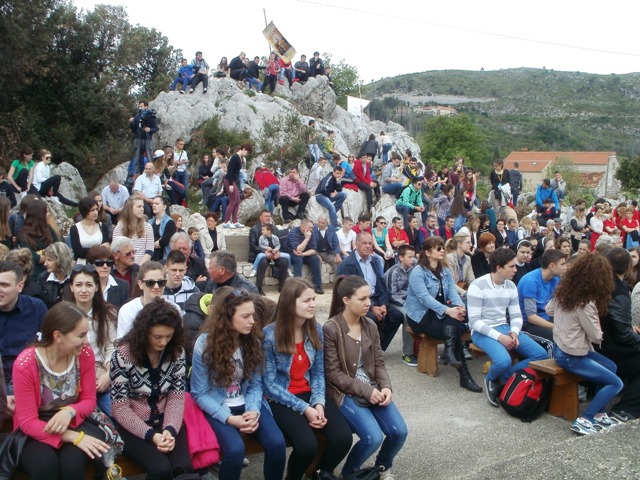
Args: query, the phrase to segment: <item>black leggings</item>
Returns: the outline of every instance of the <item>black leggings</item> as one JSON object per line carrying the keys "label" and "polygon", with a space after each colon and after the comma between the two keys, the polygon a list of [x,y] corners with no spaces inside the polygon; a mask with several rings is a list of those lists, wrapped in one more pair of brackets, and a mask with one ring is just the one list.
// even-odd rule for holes
{"label": "black leggings", "polygon": [[175,445],[173,450],[166,454],[158,451],[156,445],[132,434],[123,427],[118,425],[118,430],[121,435],[124,442],[124,455],[142,467],[146,473],[145,480],[172,480],[172,468],[176,466],[181,466],[190,471],[192,470],[190,454],[188,448],[186,434],[186,430],[183,426],[175,440]]}
{"label": "black leggings", "polygon": [[[313,429],[309,424],[306,416],[295,411],[281,404],[271,401],[269,404],[274,418],[286,438],[291,442],[293,449],[288,462],[286,479],[291,480],[297,480],[302,479],[307,469],[313,461],[318,451],[318,442]],[[327,398],[325,406],[325,415],[327,422],[324,428],[319,430],[327,442],[327,446],[316,468],[330,472],[334,470],[348,453],[352,444],[352,431],[341,413],[333,402]],[[304,401],[309,402],[311,394],[307,393],[295,395]]]}
{"label": "black leggings", "polygon": [[264,82],[262,87],[262,91],[264,94],[267,87],[267,85],[270,89],[270,93],[273,94],[275,91],[276,87],[277,75],[266,75],[264,79]]}
{"label": "black leggings", "polygon": [[58,175],[54,175],[42,182],[38,193],[42,196],[49,196],[49,190],[53,189],[52,190],[53,196],[55,196],[59,199],[61,203],[73,207],[77,207],[78,203],[72,201],[63,196],[59,191],[61,181],[61,177]]}
{"label": "black leggings", "polygon": [[58,449],[34,439],[30,437],[25,446],[20,461],[20,467],[30,480],[84,480],[85,476],[85,472],[91,460],[80,448],[69,443],[65,443]]}
{"label": "black leggings", "polygon": [[[22,189],[18,191],[14,186],[13,188],[16,194],[21,192],[21,190],[25,192],[28,182],[30,172],[27,168],[23,168],[18,175],[14,180],[17,185]],[[34,194],[38,193],[37,189],[32,185],[27,193]]]}

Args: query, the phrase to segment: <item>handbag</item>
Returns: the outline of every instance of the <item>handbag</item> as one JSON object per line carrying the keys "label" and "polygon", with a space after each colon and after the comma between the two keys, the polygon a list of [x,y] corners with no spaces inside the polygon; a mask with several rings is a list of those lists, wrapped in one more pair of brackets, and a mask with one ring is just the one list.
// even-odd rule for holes
{"label": "handbag", "polygon": [[123,453],[124,443],[111,418],[104,413],[98,406],[76,430],[84,432],[88,435],[93,436],[102,440],[110,446],[110,449],[99,457],[100,462],[108,468],[108,472],[116,479],[119,468],[115,463],[115,459]]}
{"label": "handbag", "polygon": [[10,480],[12,477],[19,464],[22,453],[29,437],[19,429],[17,429],[6,436],[0,448],[0,480]]}
{"label": "handbag", "polygon": [[383,467],[379,466],[368,467],[362,468],[355,472],[354,473],[343,476],[343,480],[376,480],[380,479],[381,472]]}
{"label": "handbag", "polygon": [[[347,372],[346,358],[344,342],[344,335],[340,326],[339,323],[334,320],[339,331],[340,335],[339,347],[344,364],[343,365],[344,371]],[[365,408],[369,408],[374,405],[367,398],[355,395],[349,395],[356,404],[361,407]],[[373,382],[371,385],[378,389],[377,383]]]}

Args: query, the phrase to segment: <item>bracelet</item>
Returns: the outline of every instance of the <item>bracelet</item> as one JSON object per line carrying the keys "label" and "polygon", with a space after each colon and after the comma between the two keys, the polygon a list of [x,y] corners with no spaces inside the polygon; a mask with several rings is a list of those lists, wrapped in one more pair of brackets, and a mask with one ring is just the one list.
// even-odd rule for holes
{"label": "bracelet", "polygon": [[67,406],[62,409],[68,411],[71,416],[72,420],[73,419],[76,417],[76,413],[75,410],[68,406]]}
{"label": "bracelet", "polygon": [[85,434],[82,430],[76,439],[73,443],[74,446],[78,446],[78,445],[84,436]]}

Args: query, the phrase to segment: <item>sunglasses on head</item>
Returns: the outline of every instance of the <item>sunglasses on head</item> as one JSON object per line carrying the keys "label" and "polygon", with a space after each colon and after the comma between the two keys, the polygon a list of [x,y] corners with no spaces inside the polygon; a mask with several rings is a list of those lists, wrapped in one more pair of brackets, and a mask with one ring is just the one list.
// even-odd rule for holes
{"label": "sunglasses on head", "polygon": [[232,290],[234,291],[230,292],[230,295],[234,295],[232,296],[237,297],[249,296],[249,295],[246,291],[242,290]]}
{"label": "sunglasses on head", "polygon": [[167,281],[166,279],[162,279],[156,280],[150,279],[148,280],[141,280],[146,286],[148,288],[152,288],[156,285],[162,288],[166,287]]}
{"label": "sunglasses on head", "polygon": [[112,260],[95,260],[95,261],[91,263],[97,267],[102,267],[106,265],[106,266],[111,267],[114,265],[114,261]]}
{"label": "sunglasses on head", "polygon": [[72,271],[74,272],[95,273],[96,269],[94,265],[90,264],[77,264],[73,267]]}

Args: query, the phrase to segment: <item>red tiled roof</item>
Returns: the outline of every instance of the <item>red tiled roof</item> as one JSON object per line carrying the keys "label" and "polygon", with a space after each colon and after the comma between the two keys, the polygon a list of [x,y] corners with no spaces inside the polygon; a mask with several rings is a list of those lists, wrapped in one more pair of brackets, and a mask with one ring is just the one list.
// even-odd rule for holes
{"label": "red tiled roof", "polygon": [[615,156],[616,152],[612,151],[606,152],[547,152],[525,151],[512,151],[505,159],[505,167],[508,161],[511,166],[517,160],[522,168],[523,162],[530,162],[534,161],[541,162],[553,162],[560,158],[567,158],[577,165],[606,165],[610,156]]}
{"label": "red tiled roof", "polygon": [[548,166],[553,162],[549,160],[510,160],[510,157],[507,157],[504,161],[505,168],[510,170],[514,168],[514,161],[519,161],[519,170],[524,173],[537,173],[541,172]]}

